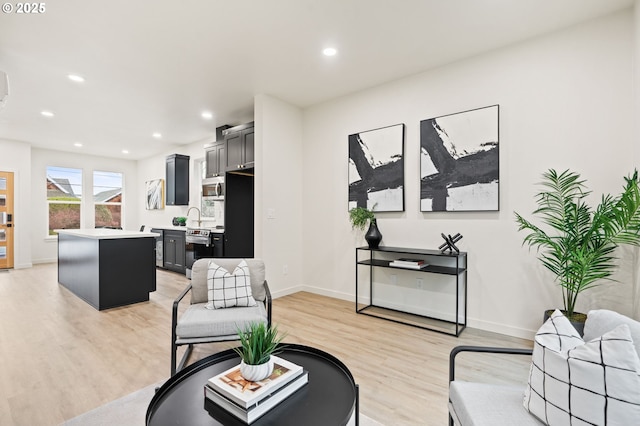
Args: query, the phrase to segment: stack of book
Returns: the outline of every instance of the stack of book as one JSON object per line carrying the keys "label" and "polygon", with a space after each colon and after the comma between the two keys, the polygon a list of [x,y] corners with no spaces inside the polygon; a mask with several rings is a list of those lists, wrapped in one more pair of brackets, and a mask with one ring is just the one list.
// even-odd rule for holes
{"label": "stack of book", "polygon": [[395,267],[413,269],[423,269],[429,265],[422,259],[400,258],[390,262],[389,266]]}
{"label": "stack of book", "polygon": [[261,381],[253,382],[245,380],[240,373],[240,366],[238,365],[209,379],[204,388],[205,398],[209,400],[239,419],[249,424],[255,421],[306,384],[308,380],[308,372],[301,367],[284,359],[272,355],[274,366],[274,371],[268,378]]}

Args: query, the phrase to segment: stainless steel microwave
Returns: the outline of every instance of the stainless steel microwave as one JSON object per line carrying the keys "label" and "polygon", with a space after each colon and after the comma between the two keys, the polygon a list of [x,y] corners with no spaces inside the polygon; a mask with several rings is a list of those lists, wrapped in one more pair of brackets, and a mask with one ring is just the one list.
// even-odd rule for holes
{"label": "stainless steel microwave", "polygon": [[224,193],[224,184],[218,181],[216,182],[203,182],[202,187],[202,196],[207,198],[212,197],[223,197]]}

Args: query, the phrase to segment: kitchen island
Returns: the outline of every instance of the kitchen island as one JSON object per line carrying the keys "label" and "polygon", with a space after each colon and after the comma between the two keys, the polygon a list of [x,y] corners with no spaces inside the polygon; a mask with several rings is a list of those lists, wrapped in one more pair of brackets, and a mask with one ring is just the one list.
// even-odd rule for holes
{"label": "kitchen island", "polygon": [[78,229],[56,230],[58,234],[58,282],[79,297],[95,308],[101,310],[149,300],[149,292],[156,291],[155,246],[156,234],[152,233],[100,228],[101,229]]}

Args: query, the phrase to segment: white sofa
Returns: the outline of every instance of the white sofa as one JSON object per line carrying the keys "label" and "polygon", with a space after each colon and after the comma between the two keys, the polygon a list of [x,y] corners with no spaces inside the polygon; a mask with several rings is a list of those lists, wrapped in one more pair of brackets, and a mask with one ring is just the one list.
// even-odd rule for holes
{"label": "white sofa", "polygon": [[[465,426],[498,426],[502,425],[539,426],[543,424],[529,413],[523,406],[524,387],[520,386],[511,386],[461,381],[455,379],[456,357],[459,353],[468,352],[522,355],[530,357],[533,351],[529,349],[519,349],[465,346],[458,346],[451,351],[450,358],[450,376],[449,403],[450,425]],[[640,322],[608,310],[592,310],[588,314],[584,330],[584,340],[589,341],[596,338],[622,324],[628,324],[636,350],[640,355]]]}

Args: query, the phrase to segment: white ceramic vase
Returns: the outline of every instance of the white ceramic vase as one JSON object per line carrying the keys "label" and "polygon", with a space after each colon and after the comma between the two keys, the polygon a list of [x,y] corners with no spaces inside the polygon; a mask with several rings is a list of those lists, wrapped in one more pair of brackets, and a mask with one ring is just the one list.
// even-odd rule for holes
{"label": "white ceramic vase", "polygon": [[268,377],[272,374],[274,367],[273,361],[270,356],[269,360],[265,363],[257,365],[252,365],[246,364],[242,360],[240,367],[240,371],[243,378],[249,381],[259,381],[264,379]]}

